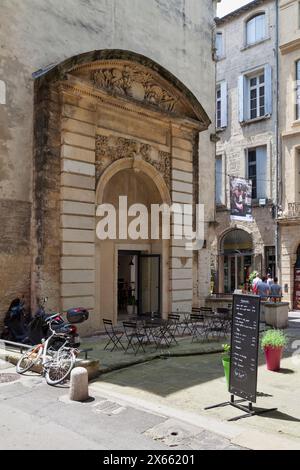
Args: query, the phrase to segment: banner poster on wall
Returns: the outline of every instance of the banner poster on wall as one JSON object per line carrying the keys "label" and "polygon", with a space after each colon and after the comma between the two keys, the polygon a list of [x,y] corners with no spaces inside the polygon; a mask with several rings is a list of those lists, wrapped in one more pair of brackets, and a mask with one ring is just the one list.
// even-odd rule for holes
{"label": "banner poster on wall", "polygon": [[230,177],[230,191],[231,213],[231,220],[245,221],[249,222],[253,222],[252,207],[252,181],[243,178],[237,177]]}

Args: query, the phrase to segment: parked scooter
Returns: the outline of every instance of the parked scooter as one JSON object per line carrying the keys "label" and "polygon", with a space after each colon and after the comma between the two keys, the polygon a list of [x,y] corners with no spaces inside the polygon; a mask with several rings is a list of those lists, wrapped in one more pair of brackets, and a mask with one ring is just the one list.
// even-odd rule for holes
{"label": "parked scooter", "polygon": [[[10,306],[5,318],[5,331],[3,332],[2,339],[9,341],[17,342],[31,345],[35,345],[41,343],[43,339],[47,339],[51,334],[47,321],[53,314],[47,313],[45,307],[47,303],[48,299],[44,298],[32,320],[26,326],[24,311],[24,303],[19,299],[15,299]],[[82,308],[68,309],[67,316],[67,323],[59,313],[52,323],[52,329],[63,336],[60,338],[55,338],[55,342],[51,345],[53,349],[58,349],[64,343],[67,336],[69,347],[79,348],[80,344],[80,338],[77,329],[76,324],[81,323],[88,319],[89,315],[88,310]]]}
{"label": "parked scooter", "polygon": [[[47,339],[52,334],[49,329],[49,324],[47,320],[54,315],[47,313],[45,307],[47,303],[48,299],[44,298],[42,303],[39,307],[33,319],[28,326],[28,336],[30,343],[34,345],[40,343],[43,339]],[[52,344],[52,348],[57,349],[65,342],[65,337],[68,337],[68,343],[70,347],[78,348],[80,345],[80,339],[76,325],[70,322],[66,322],[60,314],[58,313],[52,322],[52,330],[64,336],[61,338],[55,338],[55,343]],[[69,312],[67,312],[67,319],[69,315]],[[79,310],[85,311],[83,308]],[[87,319],[88,317],[88,311],[87,313]]]}
{"label": "parked scooter", "polygon": [[8,310],[5,316],[4,323],[4,330],[1,336],[1,339],[14,342],[23,343],[25,344],[28,343],[28,332],[26,320],[25,309],[25,304],[24,299],[17,298],[12,301]]}

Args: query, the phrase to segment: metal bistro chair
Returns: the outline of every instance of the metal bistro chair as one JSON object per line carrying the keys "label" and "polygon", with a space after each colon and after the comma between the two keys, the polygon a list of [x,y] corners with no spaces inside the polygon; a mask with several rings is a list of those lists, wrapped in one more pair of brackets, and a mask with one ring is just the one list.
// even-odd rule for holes
{"label": "metal bistro chair", "polygon": [[208,337],[208,331],[204,316],[203,314],[199,313],[192,313],[190,319],[191,319],[192,331],[192,342],[200,340],[199,339],[199,338],[203,339],[207,339]]}
{"label": "metal bistro chair", "polygon": [[231,327],[231,313],[229,309],[227,308],[218,308],[217,311],[215,321],[215,332],[216,332],[219,339],[222,335],[226,339],[226,335],[230,333]]}
{"label": "metal bistro chair", "polygon": [[125,350],[125,353],[127,353],[129,349],[132,349],[135,354],[136,356],[141,348],[144,353],[145,353],[144,344],[143,344],[145,339],[147,339],[147,335],[141,332],[136,322],[123,322],[124,332],[128,342],[127,346]]}
{"label": "metal bistro chair", "polygon": [[180,323],[180,314],[169,314],[168,319],[169,324],[170,326],[170,330],[173,336],[175,337],[176,335],[180,336],[180,330],[179,332]]}
{"label": "metal bistro chair", "polygon": [[122,344],[121,340],[124,335],[124,333],[123,332],[119,333],[115,331],[113,324],[111,320],[104,319],[103,322],[105,331],[109,339],[104,349],[105,350],[107,350],[112,343],[113,346],[110,352],[112,352],[116,349],[121,349],[125,351],[124,345]]}

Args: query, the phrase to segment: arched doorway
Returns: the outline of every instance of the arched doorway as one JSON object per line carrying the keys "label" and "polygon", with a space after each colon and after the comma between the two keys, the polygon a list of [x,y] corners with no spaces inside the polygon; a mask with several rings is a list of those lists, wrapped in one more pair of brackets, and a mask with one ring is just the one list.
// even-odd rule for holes
{"label": "arched doorway", "polygon": [[294,283],[294,309],[296,310],[300,310],[300,244],[297,251],[297,258],[295,266]]}
{"label": "arched doorway", "polygon": [[233,293],[237,289],[243,288],[245,283],[249,277],[253,261],[253,244],[251,235],[245,231],[240,229],[236,229],[227,233],[223,238],[221,242],[221,256],[223,267],[223,276],[224,288],[223,292],[227,294]]}
{"label": "arched doorway", "polygon": [[64,310],[80,305],[90,309],[90,320],[82,326],[89,333],[102,329],[104,316],[116,321],[118,316],[118,265],[125,261],[118,259],[119,251],[159,255],[161,259],[162,295],[160,306],[162,315],[166,317],[170,311],[191,311],[193,298],[193,282],[198,273],[193,267],[193,253],[187,251],[181,240],[162,240],[159,246],[150,239],[124,243],[114,243],[113,248],[107,249],[97,239],[95,230],[97,205],[114,199],[123,192],[132,196],[132,201],[148,205],[156,202],[193,204],[198,202],[198,176],[199,132],[209,129],[210,120],[195,96],[174,76],[158,64],[148,58],[128,51],[93,51],[74,57],[55,67],[36,80],[35,147],[35,215],[34,226],[36,235],[34,253],[33,297],[49,296],[51,308]]}
{"label": "arched doorway", "polygon": [[[96,307],[101,314],[111,318],[116,322],[127,319],[133,313],[140,315],[151,312],[161,314],[169,309],[169,271],[168,267],[169,253],[168,240],[151,240],[151,207],[155,204],[160,206],[164,204],[169,205],[171,200],[168,189],[163,179],[155,169],[143,161],[128,158],[115,163],[104,173],[99,182],[97,192],[97,204],[111,204],[114,208],[119,208],[119,197],[126,197],[128,209],[135,204],[143,205],[147,210],[148,216],[148,237],[144,236],[140,239],[131,239],[130,236],[125,240],[118,237],[114,240],[97,240],[96,257],[97,261],[96,272],[96,284],[99,288],[96,300]],[[133,218],[128,216],[128,227]],[[117,235],[119,233],[119,226],[117,222]],[[117,209],[117,221],[119,220],[119,213]],[[110,266],[109,271],[106,266]]]}

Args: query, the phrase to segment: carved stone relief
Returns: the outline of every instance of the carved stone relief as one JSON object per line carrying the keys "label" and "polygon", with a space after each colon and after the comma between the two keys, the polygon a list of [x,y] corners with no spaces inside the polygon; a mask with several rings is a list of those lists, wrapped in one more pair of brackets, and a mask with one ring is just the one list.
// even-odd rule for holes
{"label": "carved stone relief", "polygon": [[130,67],[126,65],[122,67],[109,67],[92,71],[90,79],[97,88],[102,89],[114,94],[131,98],[153,105],[167,112],[178,112],[182,111],[182,107],[179,104],[179,100],[177,97],[173,96],[161,85],[155,80],[151,74],[137,67]]}
{"label": "carved stone relief", "polygon": [[150,145],[141,143],[137,141],[120,137],[97,135],[96,140],[96,176],[98,180],[106,168],[114,162],[123,158],[134,158],[139,156],[146,162],[154,166],[164,179],[169,189],[170,189],[171,177],[171,153],[159,151]]}

